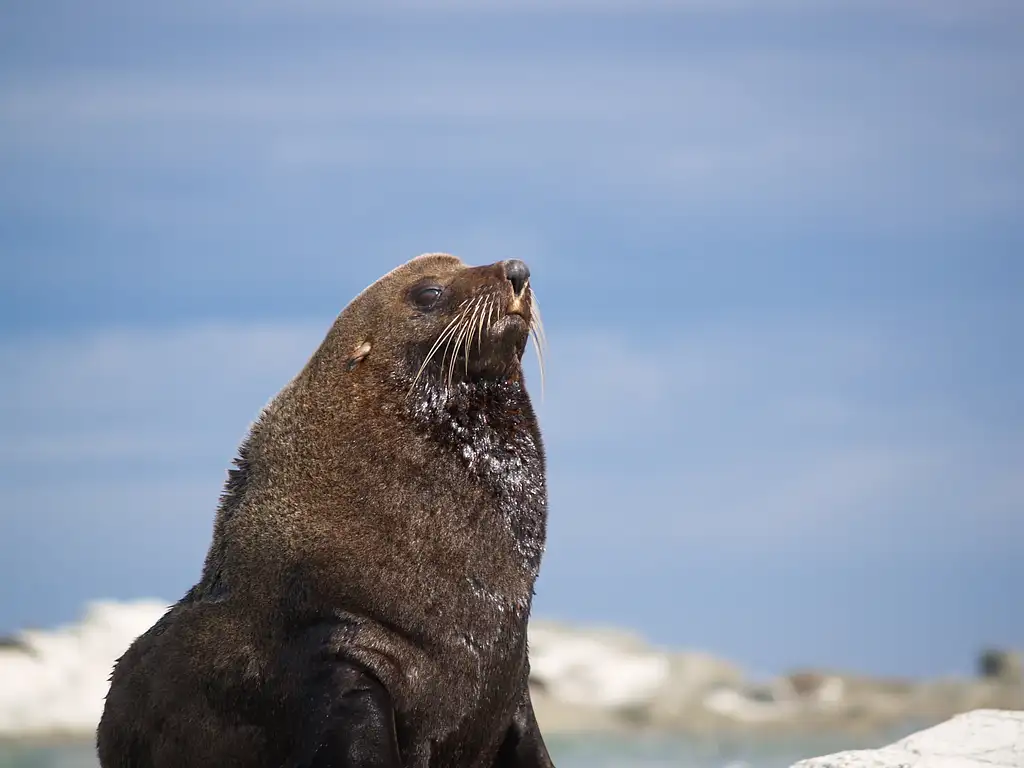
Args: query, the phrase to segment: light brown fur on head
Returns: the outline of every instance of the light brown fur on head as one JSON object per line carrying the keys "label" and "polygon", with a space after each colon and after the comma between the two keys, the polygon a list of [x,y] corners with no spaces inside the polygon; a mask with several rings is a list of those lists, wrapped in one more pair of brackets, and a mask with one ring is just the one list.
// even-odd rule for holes
{"label": "light brown fur on head", "polygon": [[422,277],[450,275],[460,270],[466,269],[466,265],[457,257],[443,253],[431,253],[418,256],[392,270],[368,286],[355,297],[350,302],[337,318],[324,342],[344,347],[347,341],[354,341],[353,347],[368,342],[372,345],[374,338],[385,338],[396,317],[388,312],[395,312],[402,304],[403,288],[407,288],[413,281]]}

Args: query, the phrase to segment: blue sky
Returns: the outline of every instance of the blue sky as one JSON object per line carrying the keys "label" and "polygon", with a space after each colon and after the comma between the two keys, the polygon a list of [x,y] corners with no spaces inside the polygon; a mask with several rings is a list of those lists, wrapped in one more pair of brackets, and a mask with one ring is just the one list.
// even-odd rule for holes
{"label": "blue sky", "polygon": [[1024,645],[1018,588],[1024,581],[1024,146],[1024,8],[1015,0],[492,0],[378,0],[371,2],[200,0],[141,5],[131,0],[0,2],[0,583],[0,631],[72,620],[89,598],[179,597],[198,576],[223,475],[251,419],[303,363],[346,301],[388,269],[422,251],[449,250],[476,264],[514,256],[530,263],[550,336],[546,392],[540,408],[549,454],[552,520],[536,615],[634,627],[660,643],[723,652],[760,674],[808,664],[899,674],[968,672],[981,645]]}

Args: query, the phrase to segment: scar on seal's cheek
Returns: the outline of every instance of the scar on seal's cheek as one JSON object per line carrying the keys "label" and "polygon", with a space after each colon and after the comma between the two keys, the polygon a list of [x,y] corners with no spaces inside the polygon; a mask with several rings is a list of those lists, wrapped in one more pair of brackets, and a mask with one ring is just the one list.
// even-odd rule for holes
{"label": "scar on seal's cheek", "polygon": [[368,355],[372,348],[370,342],[364,342],[356,347],[345,364],[345,371],[353,371],[359,363]]}

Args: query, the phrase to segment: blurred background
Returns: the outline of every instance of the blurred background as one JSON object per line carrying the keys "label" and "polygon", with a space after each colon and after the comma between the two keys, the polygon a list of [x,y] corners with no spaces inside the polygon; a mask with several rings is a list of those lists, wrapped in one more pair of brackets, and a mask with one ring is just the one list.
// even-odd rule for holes
{"label": "blurred background", "polygon": [[420,252],[447,250],[476,265],[516,257],[529,263],[550,339],[544,398],[532,359],[528,370],[549,453],[550,535],[533,614],[583,638],[591,626],[624,627],[660,649],[696,649],[737,664],[749,679],[772,679],[799,667],[911,679],[974,675],[981,650],[1024,647],[1020,586],[1024,581],[1024,98],[1024,6],[1014,0],[297,0],[5,1],[0,10],[0,634],[80,622],[90,600],[177,600],[198,578],[224,474],[251,420],[302,365],[344,304],[379,275]]}

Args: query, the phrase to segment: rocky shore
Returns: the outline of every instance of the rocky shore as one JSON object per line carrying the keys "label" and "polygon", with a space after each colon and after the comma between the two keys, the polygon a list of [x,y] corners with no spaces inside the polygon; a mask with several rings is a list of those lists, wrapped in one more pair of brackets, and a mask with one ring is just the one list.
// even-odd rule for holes
{"label": "rocky shore", "polygon": [[877,749],[848,751],[800,761],[792,768],[1021,768],[1024,764],[1024,711],[975,710],[955,717],[934,727],[911,735],[891,745]]}
{"label": "rocky shore", "polygon": [[827,670],[801,669],[765,682],[750,681],[735,663],[698,651],[657,649],[629,633],[573,627],[537,620],[531,627],[532,688],[539,721],[548,731],[645,729],[693,735],[751,735],[788,738],[801,733],[881,732],[900,725],[936,723],[975,709],[1024,709],[1024,678],[1020,653],[988,649],[980,655],[975,677],[920,680],[878,678]]}
{"label": "rocky shore", "polygon": [[[1020,654],[995,650],[980,654],[977,676],[962,679],[898,680],[867,677],[826,670],[799,670],[764,683],[749,680],[738,665],[704,652],[655,648],[636,635],[617,630],[576,627],[538,619],[531,624],[532,690],[538,717],[546,733],[647,731],[695,736],[728,736],[788,737],[802,732],[871,733],[902,724],[930,725],[974,709],[1024,709],[1024,678]],[[109,672],[115,659],[165,611],[166,605],[158,600],[128,603],[100,602],[90,605],[81,623],[49,631],[26,631],[0,641],[0,740],[90,738],[100,715]]]}

